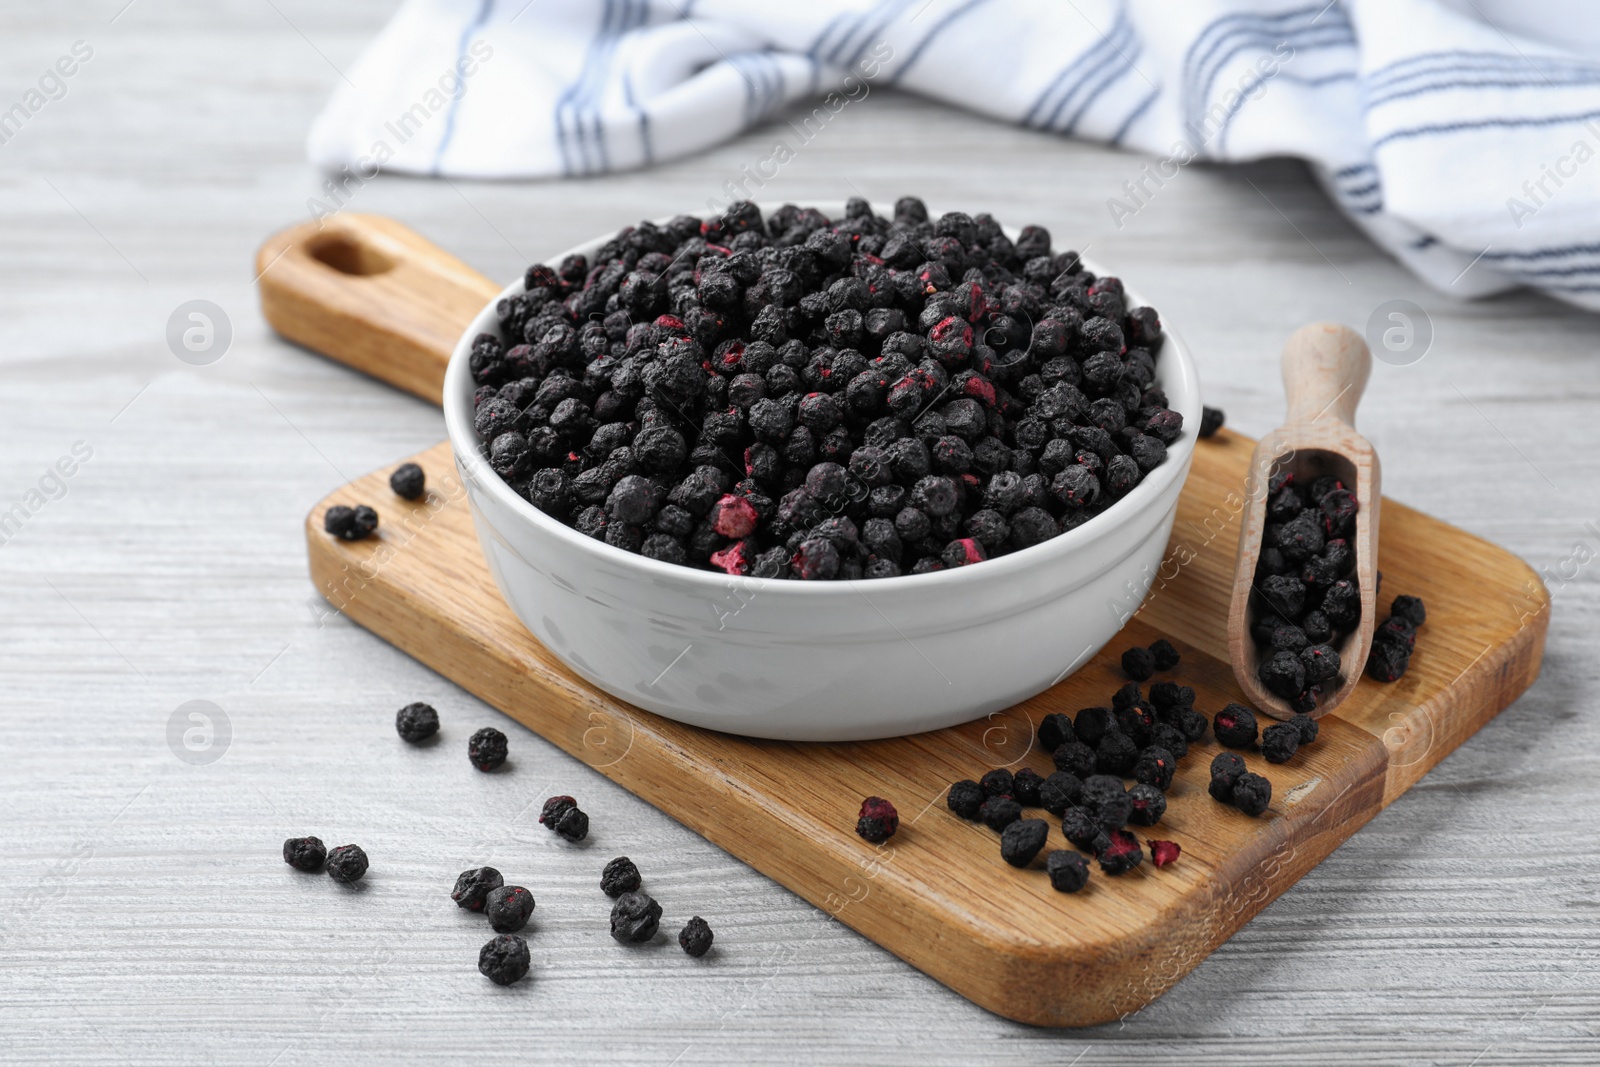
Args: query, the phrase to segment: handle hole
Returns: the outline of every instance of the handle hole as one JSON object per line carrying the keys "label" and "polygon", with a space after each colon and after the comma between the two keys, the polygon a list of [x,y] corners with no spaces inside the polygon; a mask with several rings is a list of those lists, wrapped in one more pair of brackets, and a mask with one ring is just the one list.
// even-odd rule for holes
{"label": "handle hole", "polygon": [[339,272],[354,276],[371,276],[387,272],[395,266],[394,260],[373,246],[359,242],[343,235],[332,234],[315,241],[308,250],[313,258]]}

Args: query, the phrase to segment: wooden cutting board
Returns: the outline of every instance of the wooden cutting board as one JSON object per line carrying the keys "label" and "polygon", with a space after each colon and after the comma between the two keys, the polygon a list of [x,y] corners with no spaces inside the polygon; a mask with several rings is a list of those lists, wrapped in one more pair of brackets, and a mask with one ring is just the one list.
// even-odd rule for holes
{"label": "wooden cutting board", "polygon": [[[1530,567],[1502,549],[1393,501],[1384,501],[1382,604],[1399,592],[1422,596],[1429,612],[1406,677],[1390,686],[1364,679],[1337,712],[1321,719],[1321,738],[1284,765],[1270,765],[1253,752],[1245,760],[1273,782],[1273,803],[1258,819],[1217,803],[1206,794],[1209,762],[1220,749],[1208,735],[1182,762],[1163,822],[1146,834],[1182,845],[1177,864],[1109,878],[1096,868],[1085,891],[1056,894],[1041,869],[1013,870],[1000,859],[997,834],[949,813],[943,801],[950,782],[996,767],[1052,769],[1034,736],[1043,714],[1105,703],[1124,679],[1116,662],[1123,648],[1167,636],[1184,656],[1169,678],[1196,689],[1196,706],[1208,713],[1239,697],[1225,648],[1228,601],[1251,439],[1225,431],[1198,445],[1165,562],[1141,608],[1122,635],[1085,667],[1043,695],[965,726],[894,740],[828,745],[749,740],[677,724],[618,701],[571,674],[524,629],[502,602],[483,560],[447,442],[412,458],[428,472],[427,498],[407,503],[388,490],[387,467],[318,501],[305,520],[312,577],[332,606],[964,996],[1004,1016],[1038,1025],[1079,1026],[1111,1020],[1148,1004],[1529,686],[1538,674],[1549,613],[1548,594]],[[447,314],[459,330],[496,287],[392,222],[352,218],[329,233],[304,227],[272,238],[261,252],[264,309],[279,331],[412,390],[435,398],[451,333]],[[368,276],[359,245],[376,234],[386,255],[427,259],[403,268],[460,290],[429,308],[391,306],[396,262]],[[321,530],[321,512],[334,503],[371,503],[383,520],[376,537],[352,545]],[[901,811],[901,831],[880,847],[853,833],[857,807],[868,794],[888,797]],[[375,342],[366,316],[390,311],[388,344]],[[1048,849],[1069,847],[1053,819]],[[325,299],[300,299],[323,285],[339,290]],[[333,252],[320,256],[309,245],[331,239]]]}

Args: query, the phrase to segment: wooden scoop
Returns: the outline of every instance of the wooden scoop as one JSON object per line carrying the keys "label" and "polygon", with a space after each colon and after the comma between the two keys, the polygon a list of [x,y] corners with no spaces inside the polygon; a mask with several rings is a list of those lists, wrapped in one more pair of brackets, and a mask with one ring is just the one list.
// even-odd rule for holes
{"label": "wooden scoop", "polygon": [[1257,676],[1262,656],[1251,635],[1259,612],[1271,610],[1253,586],[1265,527],[1270,480],[1278,473],[1292,473],[1298,486],[1321,477],[1332,474],[1354,493],[1360,505],[1351,544],[1355,559],[1353,577],[1360,590],[1361,617],[1358,626],[1335,646],[1341,661],[1341,676],[1326,683],[1312,716],[1320,718],[1349,696],[1364,671],[1374,629],[1380,481],[1379,461],[1370,443],[1354,430],[1355,411],[1370,374],[1372,356],[1358,333],[1340,324],[1317,323],[1298,330],[1285,345],[1281,362],[1288,407],[1285,424],[1262,439],[1255,449],[1247,479],[1247,496],[1239,543],[1228,630],[1230,653],[1235,676],[1246,697],[1259,709],[1282,720],[1295,714],[1290,703],[1266,690]]}

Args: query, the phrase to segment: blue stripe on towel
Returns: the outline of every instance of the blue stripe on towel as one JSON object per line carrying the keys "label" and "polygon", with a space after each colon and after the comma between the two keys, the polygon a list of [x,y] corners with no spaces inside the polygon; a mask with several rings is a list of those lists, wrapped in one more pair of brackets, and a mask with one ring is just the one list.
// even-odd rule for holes
{"label": "blue stripe on towel", "polygon": [[1459,50],[1447,50],[1416,55],[1376,69],[1365,76],[1368,86],[1381,86],[1389,83],[1453,72],[1474,71],[1484,73],[1497,69],[1515,71],[1571,72],[1600,71],[1600,63],[1574,56],[1556,56],[1545,54],[1530,56],[1520,53],[1516,57],[1502,53]]}
{"label": "blue stripe on towel", "polygon": [[[1068,99],[1077,93],[1084,85],[1132,34],[1132,26],[1121,9],[1110,31],[1076,57],[1064,67],[1037,98],[1021,120],[1021,125],[1048,128]],[[1040,112],[1054,100],[1049,119],[1040,119]],[[1075,80],[1067,81],[1073,74],[1079,75]]]}
{"label": "blue stripe on towel", "polygon": [[[446,113],[444,128],[430,167],[432,173],[438,176],[444,155],[454,136],[457,109],[466,92],[466,83],[463,77],[457,92],[452,96]],[[472,33],[486,23],[494,5],[494,0],[483,0],[476,16],[463,30],[458,42],[455,72],[460,77],[460,64],[466,57]]]}
{"label": "blue stripe on towel", "polygon": [[612,0],[603,0],[604,6],[599,33],[590,42],[577,78],[563,90],[555,105],[553,122],[562,159],[563,176],[570,177],[573,173],[572,150],[566,125],[566,113],[579,90],[583,86],[600,48],[600,41],[610,28],[615,12]]}
{"label": "blue stripe on towel", "polygon": [[[1135,64],[1142,54],[1143,44],[1136,39],[1129,54],[1123,55],[1119,53],[1116,58],[1120,65],[1113,64],[1114,69],[1100,80],[1078,107],[1066,124],[1060,131],[1068,136],[1074,134],[1078,123],[1086,113],[1089,107],[1120,79],[1136,69]],[[1051,123],[1054,129],[1055,117],[1053,113]]]}
{"label": "blue stripe on towel", "polygon": [[925,37],[915,46],[905,62],[900,65],[889,80],[890,85],[897,83],[908,70],[921,59],[928,48],[939,35],[952,24],[973,10],[989,2],[989,0],[968,0],[962,6],[948,13],[933,26]]}
{"label": "blue stripe on towel", "polygon": [[1580,75],[1557,75],[1558,80],[1552,80],[1541,73],[1530,72],[1518,77],[1502,77],[1473,80],[1462,78],[1369,94],[1364,106],[1369,110],[1395,101],[1457,89],[1519,89],[1526,88],[1554,90],[1600,84],[1600,72]]}
{"label": "blue stripe on towel", "polygon": [[1111,138],[1109,143],[1115,146],[1120,144],[1132,126],[1154,103],[1161,93],[1160,86],[1152,89],[1138,105],[1125,118]]}
{"label": "blue stripe on towel", "polygon": [[1372,141],[1371,147],[1373,151],[1388,143],[1439,134],[1460,132],[1478,129],[1535,127],[1582,123],[1600,119],[1600,111],[1569,115],[1532,117],[1500,117],[1421,125],[1395,130]]}
{"label": "blue stripe on towel", "polygon": [[[1231,38],[1242,33],[1261,34],[1306,29],[1338,28],[1353,34],[1350,22],[1341,8],[1321,4],[1267,15],[1236,13],[1213,20],[1196,38],[1185,55],[1183,91],[1185,102],[1199,102],[1209,97],[1210,85],[1215,79],[1215,71],[1205,77],[1202,88],[1200,73],[1210,67],[1217,51]],[[1317,25],[1322,15],[1331,11],[1338,14],[1325,27]],[[1308,17],[1305,26],[1284,26]],[[1203,47],[1208,49],[1202,56],[1199,52]],[[1215,38],[1207,42],[1215,32]]]}

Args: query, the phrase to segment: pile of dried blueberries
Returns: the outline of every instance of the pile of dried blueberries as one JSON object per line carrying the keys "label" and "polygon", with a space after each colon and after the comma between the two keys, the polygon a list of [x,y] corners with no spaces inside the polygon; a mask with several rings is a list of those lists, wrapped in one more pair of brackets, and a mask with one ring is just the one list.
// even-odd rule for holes
{"label": "pile of dried blueberries", "polygon": [[[1015,867],[1028,867],[1048,842],[1047,821],[1022,817],[1026,807],[1038,807],[1060,818],[1063,835],[1075,848],[1095,856],[1104,874],[1119,875],[1139,865],[1144,854],[1140,842],[1125,826],[1154,827],[1167,812],[1167,796],[1179,762],[1206,733],[1207,718],[1194,709],[1195,690],[1169,681],[1154,682],[1147,694],[1132,680],[1112,695],[1111,705],[1083,708],[1074,716],[1051,712],[1039,724],[1036,739],[1053,760],[1055,771],[1044,778],[1031,768],[990,770],[977,781],[963,780],[951,785],[946,804],[957,816],[982,823],[1000,834],[1001,859]],[[1147,648],[1128,649],[1121,662],[1129,675],[1146,681],[1154,670],[1171,670],[1180,663],[1179,652],[1162,638]],[[1053,887],[1068,893],[1083,888],[1089,873],[1084,858],[1061,849],[1048,854],[1045,866]],[[1158,868],[1174,861],[1181,850],[1175,842],[1150,840],[1152,860]],[[1124,786],[1123,778],[1134,779],[1132,787]]]}
{"label": "pile of dried blueberries", "polygon": [[1163,328],[1154,309],[1130,307],[1120,280],[1085,271],[1074,251],[1054,252],[1047,230],[1029,225],[1013,241],[992,216],[952,212],[931,220],[921,200],[906,196],[887,219],[856,197],[838,220],[788,203],[767,216],[746,201],[707,221],[689,216],[623,228],[595,254],[528,268],[525,293],[500,301],[498,332],[478,335],[471,350],[476,426],[491,467],[533,505],[592,538],[655,560],[764,578],[841,579],[918,574],[971,564],[1044,542],[1102,512],[1163,462],[1184,421],[1155,382]]}
{"label": "pile of dried blueberries", "polygon": [[1302,487],[1291,472],[1279,472],[1269,480],[1265,529],[1254,582],[1255,620],[1251,634],[1261,653],[1258,677],[1264,687],[1302,713],[1315,710],[1317,697],[1326,689],[1336,688],[1343,666],[1335,646],[1360,622],[1362,602],[1354,571],[1356,562],[1350,540],[1355,530],[1358,500],[1339,479],[1327,475]]}

